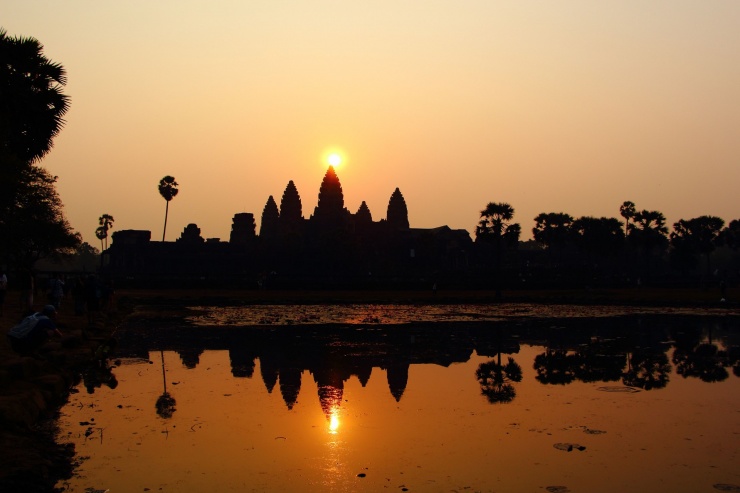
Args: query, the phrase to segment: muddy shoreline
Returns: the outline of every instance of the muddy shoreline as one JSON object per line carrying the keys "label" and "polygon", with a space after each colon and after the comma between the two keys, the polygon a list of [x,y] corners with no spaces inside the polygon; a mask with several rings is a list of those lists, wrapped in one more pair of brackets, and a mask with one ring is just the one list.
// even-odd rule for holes
{"label": "muddy shoreline", "polygon": [[[53,492],[58,481],[72,475],[76,459],[73,445],[56,443],[55,417],[81,379],[82,371],[93,362],[95,351],[108,340],[122,319],[127,309],[102,312],[89,321],[87,315],[75,316],[70,306],[62,306],[57,319],[63,338],[51,340],[33,356],[20,356],[10,349],[6,336],[0,339],[0,490],[5,493],[22,492],[26,493]],[[18,306],[6,305],[1,321],[6,332],[22,315]]]}

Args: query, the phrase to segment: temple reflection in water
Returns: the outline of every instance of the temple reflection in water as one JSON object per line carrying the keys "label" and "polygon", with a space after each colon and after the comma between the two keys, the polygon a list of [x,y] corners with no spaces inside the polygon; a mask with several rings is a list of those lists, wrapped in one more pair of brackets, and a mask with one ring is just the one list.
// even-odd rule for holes
{"label": "temple reflection in water", "polygon": [[[365,388],[376,368],[385,373],[390,397],[400,402],[409,384],[409,370],[412,365],[431,364],[445,366],[468,361],[474,353],[491,359],[480,365],[472,378],[477,378],[483,396],[491,403],[507,403],[516,398],[517,386],[525,372],[532,372],[540,384],[560,386],[576,382],[605,382],[648,391],[666,387],[672,378],[694,378],[704,382],[715,382],[740,376],[740,340],[737,321],[734,317],[626,316],[622,317],[546,320],[523,320],[508,322],[332,326],[302,326],[221,328],[181,327],[171,330],[177,337],[161,337],[161,331],[128,330],[121,333],[118,356],[148,359],[151,351],[171,350],[178,353],[185,368],[196,369],[203,351],[227,350],[233,378],[253,378],[258,359],[259,373],[267,392],[272,393],[277,385],[287,408],[292,409],[298,401],[305,372],[311,374],[318,390],[318,400],[327,419],[336,430],[346,381],[354,376]],[[518,361],[521,345],[542,347],[532,361]]]}

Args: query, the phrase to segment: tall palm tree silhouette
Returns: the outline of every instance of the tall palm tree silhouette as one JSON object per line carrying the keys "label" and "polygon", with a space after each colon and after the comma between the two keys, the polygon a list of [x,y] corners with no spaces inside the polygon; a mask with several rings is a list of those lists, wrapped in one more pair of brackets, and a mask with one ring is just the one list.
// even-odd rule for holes
{"label": "tall palm tree silhouette", "polygon": [[97,238],[101,241],[101,252],[105,250],[104,241],[107,236],[107,232],[104,228],[103,226],[100,226],[96,228],[95,234]]}
{"label": "tall palm tree silhouette", "polygon": [[178,194],[178,185],[174,177],[167,175],[160,180],[158,187],[159,193],[166,201],[166,208],[162,242],[165,241],[169,202]]}
{"label": "tall palm tree silhouette", "polygon": [[496,203],[492,202],[487,204],[486,208],[481,211],[479,224],[476,229],[476,240],[482,240],[492,243],[494,248],[496,275],[496,297],[501,298],[501,272],[502,250],[505,246],[512,246],[517,244],[521,230],[519,223],[511,223],[514,215],[514,208],[507,203]]}
{"label": "tall palm tree silhouette", "polygon": [[629,222],[635,215],[637,213],[635,204],[631,201],[626,201],[619,207],[620,214],[625,220],[625,236],[629,234]]}
{"label": "tall palm tree silhouette", "polygon": [[[101,247],[103,239],[105,242],[103,250],[108,248],[108,230],[112,229],[112,225],[114,221],[114,219],[111,215],[107,214],[103,214],[99,219],[99,223],[100,227],[99,230],[102,230],[101,238]],[[96,230],[96,237],[98,233]]]}

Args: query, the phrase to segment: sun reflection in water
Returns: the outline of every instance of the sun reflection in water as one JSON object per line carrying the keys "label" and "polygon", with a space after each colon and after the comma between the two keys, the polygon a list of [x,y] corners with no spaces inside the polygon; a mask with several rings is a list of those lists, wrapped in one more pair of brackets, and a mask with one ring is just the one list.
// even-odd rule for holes
{"label": "sun reflection in water", "polygon": [[339,414],[339,406],[333,406],[329,418],[329,434],[337,434],[338,429],[340,425]]}

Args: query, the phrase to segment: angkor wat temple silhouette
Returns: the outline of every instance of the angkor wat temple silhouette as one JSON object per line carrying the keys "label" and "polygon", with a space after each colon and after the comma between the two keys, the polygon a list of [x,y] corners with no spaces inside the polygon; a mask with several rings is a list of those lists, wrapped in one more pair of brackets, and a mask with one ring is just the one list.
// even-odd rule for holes
{"label": "angkor wat temple silhouette", "polygon": [[197,224],[188,224],[175,242],[151,241],[151,232],[144,230],[123,230],[112,233],[112,246],[104,253],[105,271],[114,278],[131,281],[176,280],[214,280],[253,283],[265,286],[361,285],[382,282],[424,282],[431,286],[440,277],[447,278],[462,274],[467,270],[473,243],[467,230],[454,230],[446,226],[428,229],[410,228],[406,201],[397,187],[390,197],[385,218],[375,222],[364,200],[355,214],[345,208],[342,187],[334,168],[330,165],[323,179],[318,196],[318,204],[309,218],[304,218],[300,195],[293,181],[289,181],[282,196],[279,207],[271,195],[263,208],[258,236],[253,213],[235,213],[228,243],[217,238],[203,239]]}

